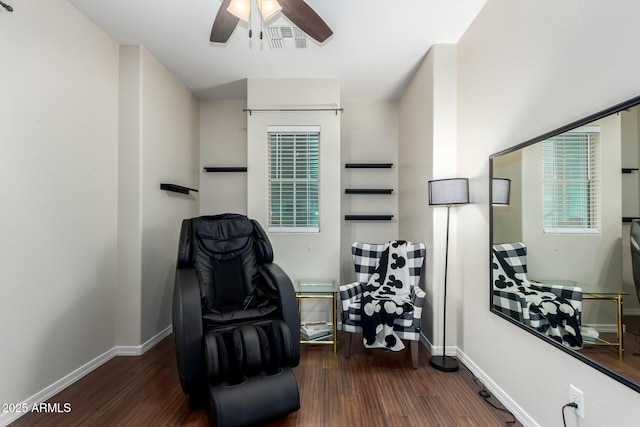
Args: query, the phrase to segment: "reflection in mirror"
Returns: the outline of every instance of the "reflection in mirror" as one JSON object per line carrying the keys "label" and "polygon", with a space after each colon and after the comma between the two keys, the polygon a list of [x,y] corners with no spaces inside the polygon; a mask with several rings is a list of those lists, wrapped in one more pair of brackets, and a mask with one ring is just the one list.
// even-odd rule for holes
{"label": "reflection in mirror", "polygon": [[[491,311],[640,392],[640,299],[635,288],[631,267],[630,220],[640,216],[640,110],[638,97],[497,154],[490,157],[491,206]],[[500,200],[501,189],[509,182],[507,202]]]}

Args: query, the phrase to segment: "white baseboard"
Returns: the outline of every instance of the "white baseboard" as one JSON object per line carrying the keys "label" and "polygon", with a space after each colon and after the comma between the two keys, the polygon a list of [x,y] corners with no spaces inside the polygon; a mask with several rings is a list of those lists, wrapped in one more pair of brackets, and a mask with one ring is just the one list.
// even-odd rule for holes
{"label": "white baseboard", "polygon": [[[443,352],[442,351],[443,347],[441,346],[437,346],[430,343],[427,347],[432,355],[441,356]],[[448,346],[450,347],[446,347],[445,355],[447,356],[451,356],[455,357],[457,355],[458,349],[457,347],[453,346]]]}
{"label": "white baseboard", "polygon": [[624,311],[624,315],[640,316],[640,308],[625,308]]}
{"label": "white baseboard", "polygon": [[[37,393],[27,399],[19,405],[20,407],[31,408],[34,406],[46,401],[116,356],[125,356],[140,355],[147,351],[172,332],[172,326],[168,327],[141,345],[139,346],[117,346],[100,355]],[[25,414],[22,412],[0,413],[0,427],[5,427]]]}
{"label": "white baseboard", "polygon": [[[19,405],[21,407],[31,408],[35,405],[44,402],[85,376],[117,355],[114,347],[112,349],[95,358],[39,392],[30,397]],[[25,413],[19,412],[13,412],[11,413],[0,413],[0,426],[5,426],[16,420]]]}
{"label": "white baseboard", "polygon": [[141,345],[137,346],[118,346],[114,347],[116,356],[138,356],[143,354],[163,339],[172,333],[172,325],[171,325],[162,331],[157,334]]}
{"label": "white baseboard", "polygon": [[432,346],[431,342],[429,341],[425,335],[421,332],[420,333],[420,341],[425,348],[430,352],[431,352]]}
{"label": "white baseboard", "polygon": [[584,324],[584,326],[590,327],[601,333],[616,333],[617,331],[617,325],[615,324]]}
{"label": "white baseboard", "polygon": [[498,400],[512,413],[523,426],[528,427],[541,427],[491,379],[461,351],[458,348],[457,355],[458,359],[476,376],[495,397]]}

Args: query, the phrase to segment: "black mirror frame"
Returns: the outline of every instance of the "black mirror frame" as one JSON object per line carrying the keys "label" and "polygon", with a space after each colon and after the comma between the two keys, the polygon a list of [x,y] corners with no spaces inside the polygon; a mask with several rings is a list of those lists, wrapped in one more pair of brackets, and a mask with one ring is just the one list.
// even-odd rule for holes
{"label": "black mirror frame", "polygon": [[[493,244],[493,206],[490,202],[488,203],[489,209],[489,276],[490,280],[489,303],[489,307],[491,312],[554,346],[564,352],[578,359],[615,380],[640,393],[640,383],[637,383],[613,370],[565,346],[525,325],[494,309],[493,304],[493,281],[492,258],[491,256]],[[613,114],[623,111],[640,104],[640,95],[578,120],[534,138],[521,143],[509,148],[493,154],[489,158],[489,179],[488,183],[489,191],[489,201],[493,200],[492,188],[493,168],[493,160],[498,157],[511,153],[554,136],[587,124]]]}

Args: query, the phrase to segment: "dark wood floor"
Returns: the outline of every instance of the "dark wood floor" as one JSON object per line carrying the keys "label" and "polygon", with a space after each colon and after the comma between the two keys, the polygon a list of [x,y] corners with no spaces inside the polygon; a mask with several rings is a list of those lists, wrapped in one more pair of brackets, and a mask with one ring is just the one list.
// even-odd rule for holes
{"label": "dark wood floor", "polygon": [[[447,426],[502,426],[515,419],[511,414],[491,407],[478,393],[482,386],[465,367],[454,373],[444,373],[429,367],[427,350],[420,346],[419,369],[412,369],[409,351],[398,353],[364,349],[361,343],[354,339],[351,359],[346,359],[341,348],[336,355],[330,346],[303,346],[300,365],[295,370],[301,394],[301,409],[270,426]],[[170,426],[174,425],[201,426],[209,425],[204,410],[190,411],[179,384],[172,337],[170,336],[143,355],[136,357],[117,356],[52,398],[49,403],[71,403],[71,412],[64,414],[48,414],[28,413],[10,426]],[[493,396],[489,401],[502,408]],[[517,422],[508,425],[522,426]]]}

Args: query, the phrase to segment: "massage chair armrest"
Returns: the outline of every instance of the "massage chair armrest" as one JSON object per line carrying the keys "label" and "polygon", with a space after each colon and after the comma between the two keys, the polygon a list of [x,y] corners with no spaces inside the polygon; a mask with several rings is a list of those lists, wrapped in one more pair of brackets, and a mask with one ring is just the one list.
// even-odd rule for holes
{"label": "massage chair armrest", "polygon": [[300,328],[298,306],[294,288],[289,276],[275,263],[268,263],[262,265],[260,270],[268,285],[278,293],[281,305],[282,315],[283,319],[289,327],[292,343],[291,366],[294,367],[299,364],[300,356]]}
{"label": "massage chair armrest", "polygon": [[203,384],[203,326],[200,291],[195,269],[177,269],[175,278],[173,300],[173,326],[175,346],[180,380],[184,393],[189,394],[199,389]]}

